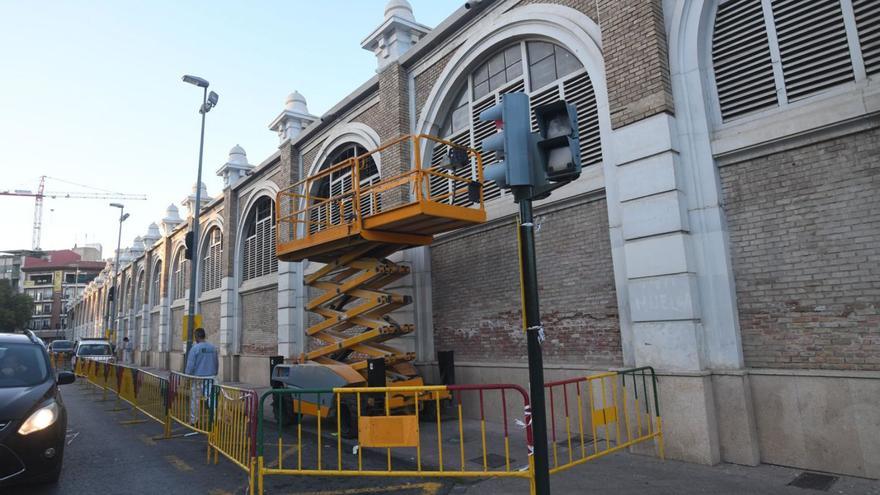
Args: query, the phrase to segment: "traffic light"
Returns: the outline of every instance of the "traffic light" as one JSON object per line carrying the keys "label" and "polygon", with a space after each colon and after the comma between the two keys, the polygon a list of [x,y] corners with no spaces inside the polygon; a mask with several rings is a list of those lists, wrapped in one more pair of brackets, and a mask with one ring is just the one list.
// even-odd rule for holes
{"label": "traffic light", "polygon": [[548,197],[553,190],[579,177],[581,170],[576,108],[563,100],[534,108],[539,132],[531,132],[530,123],[529,98],[524,92],[504,94],[500,103],[480,113],[480,120],[494,122],[499,131],[482,141],[483,153],[497,152],[501,160],[484,168],[484,180],[496,182],[501,189],[514,189],[516,201],[523,199],[542,199]]}
{"label": "traffic light", "polygon": [[184,259],[189,260],[193,260],[193,233],[194,232],[190,231],[185,234],[185,240],[184,245],[185,243]]}
{"label": "traffic light", "polygon": [[564,101],[558,101],[551,103],[534,108],[538,128],[537,146],[542,167],[545,172],[547,180],[554,182],[568,182],[578,178],[581,171],[580,149],[578,131],[576,107]]}
{"label": "traffic light", "polygon": [[530,128],[529,102],[526,94],[520,93],[503,94],[501,103],[495,105],[480,113],[480,120],[493,122],[500,131],[482,140],[482,153],[495,151],[500,161],[486,167],[484,171],[484,179],[494,181],[503,189],[509,189],[516,186],[533,186],[532,170],[529,164]]}

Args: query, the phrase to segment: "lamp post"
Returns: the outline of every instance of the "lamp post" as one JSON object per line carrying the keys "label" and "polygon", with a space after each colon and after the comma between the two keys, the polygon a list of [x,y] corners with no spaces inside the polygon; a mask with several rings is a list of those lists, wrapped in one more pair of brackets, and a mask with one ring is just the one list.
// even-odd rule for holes
{"label": "lamp post", "polygon": [[117,203],[110,203],[110,206],[120,209],[118,237],[111,287],[111,291],[112,297],[108,324],[106,327],[113,335],[115,341],[118,336],[116,333],[117,303],[117,286],[116,288],[119,265],[119,256],[121,245],[121,231],[123,222],[130,216],[124,212],[124,205]]}
{"label": "lamp post", "polygon": [[[199,110],[201,117],[201,126],[198,167],[196,186],[195,204],[192,209],[193,221],[192,226],[191,267],[190,286],[188,302],[188,313],[187,338],[184,356],[187,355],[192,346],[195,320],[195,306],[197,282],[197,273],[199,253],[198,247],[201,201],[201,185],[205,121],[206,115],[218,102],[218,95],[214,91],[208,92],[209,82],[202,78],[190,75],[183,75],[182,80],[187,83],[192,84],[203,89],[203,102]],[[183,370],[187,366],[185,356],[183,361]]]}

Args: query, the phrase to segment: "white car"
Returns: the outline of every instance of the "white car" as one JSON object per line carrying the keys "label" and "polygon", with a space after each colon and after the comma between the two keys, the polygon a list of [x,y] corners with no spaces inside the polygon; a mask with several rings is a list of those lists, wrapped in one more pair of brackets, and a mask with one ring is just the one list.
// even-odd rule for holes
{"label": "white car", "polygon": [[114,361],[114,357],[111,345],[109,341],[104,339],[88,339],[88,340],[77,341],[72,360],[70,365],[75,366],[78,359],[82,357],[98,361],[110,362]]}

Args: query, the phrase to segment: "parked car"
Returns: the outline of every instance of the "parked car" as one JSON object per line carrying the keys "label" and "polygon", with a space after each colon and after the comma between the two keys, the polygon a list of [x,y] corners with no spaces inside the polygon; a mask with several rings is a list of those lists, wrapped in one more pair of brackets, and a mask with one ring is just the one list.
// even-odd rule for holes
{"label": "parked car", "polygon": [[30,331],[25,334],[0,333],[0,486],[28,482],[57,482],[61,473],[67,426],[67,414],[58,385],[72,383],[75,379],[74,373],[67,372],[53,373],[46,349]]}
{"label": "parked car", "polygon": [[62,354],[69,357],[73,355],[75,348],[75,342],[70,340],[55,340],[48,345],[48,352]]}
{"label": "parked car", "polygon": [[85,339],[77,342],[71,362],[71,366],[75,366],[77,360],[84,357],[92,360],[110,362],[114,361],[114,357],[111,344],[107,339]]}

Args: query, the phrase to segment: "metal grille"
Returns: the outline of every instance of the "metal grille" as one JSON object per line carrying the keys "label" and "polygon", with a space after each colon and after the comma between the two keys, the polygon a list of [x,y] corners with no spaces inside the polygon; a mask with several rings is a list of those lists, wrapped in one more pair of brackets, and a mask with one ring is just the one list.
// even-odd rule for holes
{"label": "metal grille", "polygon": [[716,16],[712,42],[712,54],[715,77],[722,117],[724,121],[740,116],[777,105],[777,97],[769,44],[763,13],[761,0],[732,0],[720,6]]}
{"label": "metal grille", "polygon": [[577,109],[581,160],[583,166],[600,163],[602,159],[602,151],[597,104],[594,89],[588,74],[584,72],[563,82],[563,97],[570,103],[574,104]]}
{"label": "metal grille", "polygon": [[777,34],[786,89],[789,101],[800,99],[824,90],[830,87],[854,80],[853,68],[842,11],[839,0],[815,0],[808,2],[800,0],[771,0]]}
{"label": "metal grille", "polygon": [[245,228],[249,234],[244,241],[243,280],[248,280],[272,273],[277,271],[277,259],[275,253],[275,242],[274,203],[268,198],[261,198],[253,207],[252,212],[248,216],[249,225]]}
{"label": "metal grille", "polygon": [[880,73],[880,3],[876,0],[852,0],[863,60],[867,74],[870,75]]}
{"label": "metal grille", "polygon": [[155,263],[151,276],[151,283],[150,300],[151,306],[157,306],[159,303],[161,283],[161,261]]}
{"label": "metal grille", "polygon": [[[436,176],[430,176],[431,197],[442,197],[439,202],[463,206],[468,203],[467,194],[464,192],[446,197],[441,196],[454,192],[452,188],[461,186],[461,182],[454,182],[450,179]],[[441,172],[472,180],[476,180],[476,176],[473,161],[469,160],[467,165],[452,170],[442,169]],[[431,167],[434,168],[440,165],[450,148],[450,146],[437,143],[433,148],[431,158]],[[465,131],[446,139],[452,142],[464,146],[469,146],[469,134]]]}
{"label": "metal grille", "polygon": [[[494,95],[474,104],[472,112],[472,116],[473,142],[472,147],[482,153],[482,141],[496,131],[493,122],[481,122],[478,115],[483,111],[496,104],[496,98]],[[485,183],[484,190],[484,201],[487,202],[501,196],[501,191],[495,182]],[[484,154],[482,157],[484,170],[489,165],[497,161],[495,154]]]}
{"label": "metal grille", "polygon": [[202,292],[216,289],[220,287],[221,271],[222,241],[222,235],[219,228],[213,227],[207,237],[208,244],[205,250],[205,256],[202,263]]}
{"label": "metal grille", "polygon": [[180,299],[185,296],[185,287],[186,263],[184,257],[184,249],[180,248],[175,256],[173,265],[173,300]]}

